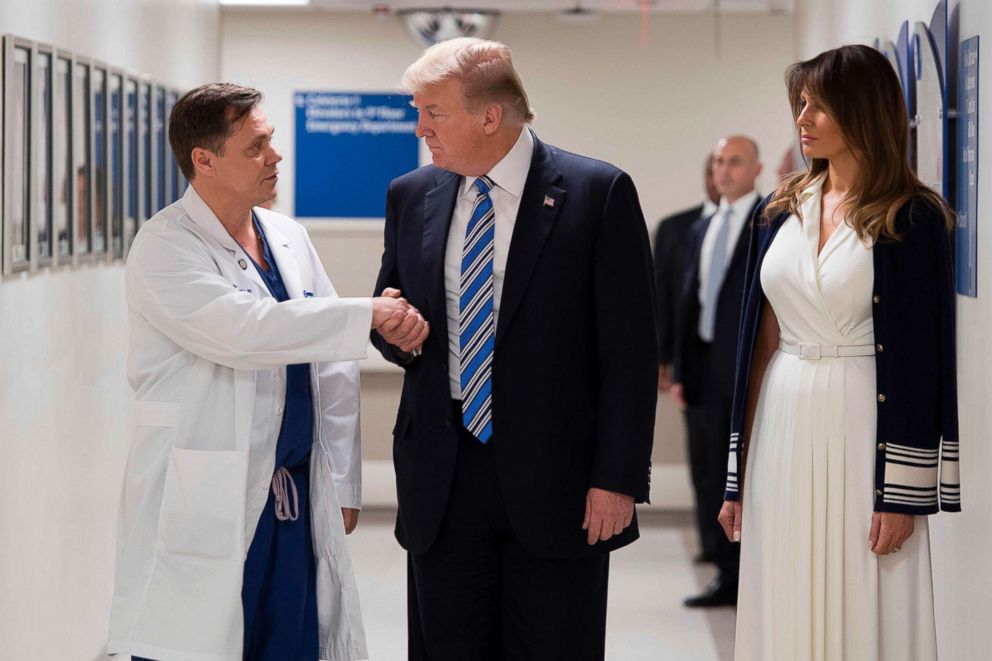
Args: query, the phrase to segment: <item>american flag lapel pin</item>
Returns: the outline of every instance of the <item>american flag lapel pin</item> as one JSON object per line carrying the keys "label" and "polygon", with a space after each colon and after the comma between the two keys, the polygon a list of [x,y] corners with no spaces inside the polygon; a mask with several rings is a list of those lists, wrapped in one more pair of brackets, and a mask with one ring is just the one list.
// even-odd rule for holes
{"label": "american flag lapel pin", "polygon": [[549,196],[545,196],[544,201],[543,203],[545,207],[553,208],[555,205],[555,201],[553,198]]}

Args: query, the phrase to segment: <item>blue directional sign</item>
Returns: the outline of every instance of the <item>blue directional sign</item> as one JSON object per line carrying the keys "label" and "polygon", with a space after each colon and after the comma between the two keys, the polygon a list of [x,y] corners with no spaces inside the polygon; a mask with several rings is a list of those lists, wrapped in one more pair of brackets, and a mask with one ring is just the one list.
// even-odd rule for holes
{"label": "blue directional sign", "polygon": [[958,220],[956,235],[956,268],[958,293],[977,298],[977,231],[978,209],[977,203],[978,191],[978,112],[979,36],[961,42],[958,64],[958,97],[957,184],[956,209]]}
{"label": "blue directional sign", "polygon": [[303,91],[293,94],[296,113],[295,156],[295,216],[302,218],[312,217],[383,218],[385,213],[385,197],[391,179],[419,167],[419,147],[416,135],[417,111],[410,106],[410,97],[405,95]]}

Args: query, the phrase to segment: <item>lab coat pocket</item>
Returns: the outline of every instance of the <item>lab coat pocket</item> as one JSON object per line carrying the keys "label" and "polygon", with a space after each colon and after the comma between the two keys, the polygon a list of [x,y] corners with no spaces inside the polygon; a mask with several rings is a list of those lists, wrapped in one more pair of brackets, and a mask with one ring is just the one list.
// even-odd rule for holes
{"label": "lab coat pocket", "polygon": [[173,448],[168,466],[158,527],[159,545],[165,552],[217,559],[235,559],[244,557],[244,527],[248,453],[242,450],[209,451]]}

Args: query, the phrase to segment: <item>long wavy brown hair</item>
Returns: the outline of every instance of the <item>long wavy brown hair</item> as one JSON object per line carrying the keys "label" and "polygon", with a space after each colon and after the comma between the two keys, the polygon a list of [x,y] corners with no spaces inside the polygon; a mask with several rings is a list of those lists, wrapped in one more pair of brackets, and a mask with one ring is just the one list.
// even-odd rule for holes
{"label": "long wavy brown hair", "polygon": [[[859,166],[858,178],[842,203],[848,223],[863,242],[900,239],[896,224],[896,213],[908,202],[924,202],[942,211],[950,230],[954,225],[954,217],[943,198],[920,181],[910,167],[908,159],[909,135],[908,115],[899,81],[891,65],[881,53],[867,46],[849,45],[824,52],[814,58],[791,65],[784,76],[795,122],[803,108],[801,95],[803,91],[832,118]],[[808,170],[791,175],[777,190],[765,210],[764,218],[768,219],[785,212],[800,215],[800,194],[828,169],[828,160],[810,159]]]}

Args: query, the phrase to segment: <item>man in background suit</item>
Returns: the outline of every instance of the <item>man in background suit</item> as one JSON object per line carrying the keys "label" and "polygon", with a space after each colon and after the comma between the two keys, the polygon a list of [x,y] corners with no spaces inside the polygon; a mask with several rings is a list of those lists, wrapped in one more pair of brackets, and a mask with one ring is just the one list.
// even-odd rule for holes
{"label": "man in background suit", "polygon": [[672,397],[687,413],[687,417],[702,421],[701,433],[690,437],[690,463],[702,465],[702,486],[698,512],[705,552],[709,553],[718,570],[717,576],[701,594],[684,600],[685,605],[691,607],[725,606],[736,604],[740,546],[728,541],[716,519],[723,501],[729,447],[728,442],[733,393],[733,383],[751,216],[760,199],[754,184],[762,169],[757,144],[746,136],[729,136],[719,141],[713,156],[714,181],[721,196],[719,207],[712,216],[699,219],[691,229],[685,283],[680,300],[675,356]]}
{"label": "man in background suit", "polygon": [[[666,217],[660,221],[656,231],[654,245],[654,263],[657,304],[658,360],[658,390],[667,394],[672,384],[672,369],[680,294],[682,290],[687,257],[690,229],[693,223],[703,216],[710,216],[716,211],[720,198],[713,181],[712,166],[713,157],[711,152],[707,157],[704,166],[704,184],[706,196],[702,204]],[[703,433],[702,421],[692,414],[694,410],[684,412],[690,469],[697,519],[700,509],[703,469],[701,463],[691,461],[699,458],[699,453],[691,453],[692,439]],[[712,555],[703,536],[704,526],[697,522],[700,552],[694,560],[698,563],[712,561]]]}
{"label": "man in background suit", "polygon": [[403,79],[419,112],[417,135],[426,139],[434,163],[392,181],[388,192],[382,265],[375,291],[404,296],[422,312],[433,330],[419,354],[404,352],[376,335],[372,339],[384,356],[406,370],[394,435],[394,457],[398,496],[397,539],[408,552],[410,660],[444,661],[544,660],[601,661],[604,657],[609,552],[638,538],[634,503],[647,501],[656,394],[654,296],[648,235],[631,177],[609,164],[565,152],[538,140],[528,126],[534,115],[505,45],[466,37],[436,44],[408,69]]}
{"label": "man in background suit", "polygon": [[692,224],[703,216],[709,217],[717,210],[720,198],[713,179],[712,166],[712,152],[706,159],[704,166],[704,184],[706,196],[701,204],[672,214],[661,219],[655,232],[654,249],[654,262],[657,303],[656,311],[659,345],[659,373],[658,390],[666,393],[672,384],[672,368],[675,340],[676,317],[678,313],[678,303],[683,285],[689,235]]}

